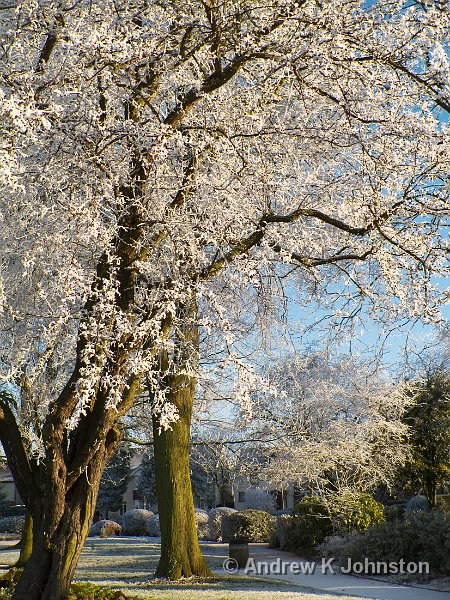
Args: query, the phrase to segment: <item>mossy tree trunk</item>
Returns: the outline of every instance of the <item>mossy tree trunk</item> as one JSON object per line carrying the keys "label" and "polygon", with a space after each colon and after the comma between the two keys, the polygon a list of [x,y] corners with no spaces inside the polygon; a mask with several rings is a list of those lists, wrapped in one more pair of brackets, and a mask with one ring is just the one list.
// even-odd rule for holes
{"label": "mossy tree trunk", "polygon": [[24,566],[23,574],[13,593],[13,600],[66,600],[71,581],[91,523],[95,508],[98,489],[102,472],[106,462],[111,454],[111,449],[102,444],[96,453],[85,472],[70,489],[61,490],[62,493],[43,497],[41,518],[35,521],[37,525],[33,531],[32,553]]}
{"label": "mossy tree trunk", "polygon": [[32,542],[33,530],[33,520],[30,512],[27,509],[25,519],[24,529],[21,536],[20,545],[20,555],[15,567],[20,568],[24,567],[28,561],[31,555],[33,546]]}
{"label": "mossy tree trunk", "polygon": [[[161,533],[161,555],[155,576],[168,578],[173,580],[194,575],[209,578],[212,574],[201,552],[198,540],[190,473],[190,429],[196,383],[196,377],[187,373],[195,371],[198,363],[198,326],[193,322],[186,325],[176,341],[177,346],[173,359],[176,372],[165,377],[165,384],[167,388],[167,400],[176,406],[180,419],[172,425],[172,429],[162,430],[157,415],[153,419],[154,444],[157,498],[159,510]],[[195,317],[196,313],[195,307],[191,306],[185,312]],[[161,358],[162,368],[168,368],[167,356]]]}

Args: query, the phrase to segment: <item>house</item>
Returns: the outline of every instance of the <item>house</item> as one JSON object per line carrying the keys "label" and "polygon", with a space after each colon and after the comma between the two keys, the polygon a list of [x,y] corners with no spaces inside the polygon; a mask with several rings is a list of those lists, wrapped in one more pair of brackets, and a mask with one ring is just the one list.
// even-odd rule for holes
{"label": "house", "polygon": [[137,489],[137,482],[139,477],[142,460],[143,451],[135,451],[131,453],[130,460],[130,469],[127,487],[122,500],[122,506],[121,513],[125,512],[134,509],[151,508],[148,506],[144,506],[144,499]]}
{"label": "house", "polygon": [[286,489],[273,489],[272,486],[263,480],[255,481],[242,477],[236,479],[233,486],[234,508],[238,510],[253,509],[259,509],[268,511],[283,510],[292,510],[297,499],[297,491],[293,484],[289,484]]}
{"label": "house", "polygon": [[10,470],[7,466],[5,462],[0,465],[0,491],[5,497],[5,503],[9,503],[11,506],[24,505],[18,493],[14,479]]}

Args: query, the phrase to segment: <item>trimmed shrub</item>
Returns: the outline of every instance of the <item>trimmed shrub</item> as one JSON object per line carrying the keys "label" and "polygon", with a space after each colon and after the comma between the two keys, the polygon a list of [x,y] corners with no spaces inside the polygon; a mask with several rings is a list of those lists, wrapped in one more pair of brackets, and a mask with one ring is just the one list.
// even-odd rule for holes
{"label": "trimmed shrub", "polygon": [[121,515],[110,515],[108,516],[108,520],[111,520],[117,523],[123,527],[123,514],[119,514]]}
{"label": "trimmed shrub", "polygon": [[383,505],[375,500],[370,494],[347,494],[341,498],[335,514],[333,514],[333,521],[335,521],[338,529],[342,529],[347,532],[358,531],[366,531],[372,524],[377,525],[386,521],[385,510]]}
{"label": "trimmed shrub", "polygon": [[150,511],[143,509],[133,509],[123,514],[123,534],[129,536],[144,536],[148,535],[147,526],[146,527],[147,521],[154,513]]}
{"label": "trimmed shrub", "polygon": [[437,511],[410,513],[405,520],[382,524],[371,528],[356,538],[346,549],[346,556],[355,561],[362,561],[366,558],[371,561],[399,562],[402,558],[405,562],[428,562],[432,571],[439,573],[450,573],[450,516]]}
{"label": "trimmed shrub", "polygon": [[422,495],[416,495],[411,498],[407,503],[405,509],[405,513],[408,514],[418,512],[428,512],[430,508],[428,501],[426,497]]}
{"label": "trimmed shrub", "polygon": [[265,511],[249,509],[224,516],[222,520],[222,540],[225,542],[268,542],[273,528],[275,525],[275,519]]}
{"label": "trimmed shrub", "polygon": [[[318,498],[314,496],[308,496],[296,503],[294,510],[294,514],[291,520],[286,519],[283,524],[286,529],[280,537],[280,547],[296,552],[303,551],[309,551],[322,542],[326,536],[331,534],[332,530],[332,523],[329,511],[326,505]],[[282,547],[282,538],[286,541]]]}
{"label": "trimmed shrub", "polygon": [[0,518],[0,532],[5,533],[9,533],[21,535],[22,533],[25,522],[25,516],[10,516],[6,517]]}
{"label": "trimmed shrub", "polygon": [[268,543],[270,548],[279,548],[280,546],[279,538],[278,533],[278,526],[277,522],[275,522],[275,526],[273,527],[269,537],[269,541]]}
{"label": "trimmed shrub", "polygon": [[92,525],[89,531],[89,536],[111,537],[113,536],[120,535],[122,531],[122,527],[117,523],[111,520],[100,520]]}
{"label": "trimmed shrub", "polygon": [[159,514],[154,514],[156,515],[153,515],[148,519],[146,524],[148,535],[154,537],[159,537],[161,536],[161,532],[159,518]]}
{"label": "trimmed shrub", "polygon": [[209,516],[207,512],[201,509],[195,509],[195,518],[197,530],[198,539],[201,540],[210,539],[209,534]]}
{"label": "trimmed shrub", "polygon": [[276,533],[278,545],[281,549],[285,549],[290,547],[290,540],[292,539],[295,526],[295,517],[291,515],[281,515],[276,518]]}
{"label": "trimmed shrub", "polygon": [[331,531],[331,525],[316,520],[312,520],[305,516],[287,516],[287,518],[282,520],[279,525],[278,534],[280,548],[297,553],[311,552],[318,544],[320,544]]}
{"label": "trimmed shrub", "polygon": [[211,540],[220,541],[222,538],[222,521],[225,516],[238,512],[235,509],[227,507],[218,507],[209,511],[209,534]]}
{"label": "trimmed shrub", "polygon": [[317,546],[317,551],[320,557],[325,558],[334,558],[339,561],[344,561],[347,549],[350,543],[359,538],[359,534],[346,534],[344,535],[335,535],[327,536],[322,543]]}

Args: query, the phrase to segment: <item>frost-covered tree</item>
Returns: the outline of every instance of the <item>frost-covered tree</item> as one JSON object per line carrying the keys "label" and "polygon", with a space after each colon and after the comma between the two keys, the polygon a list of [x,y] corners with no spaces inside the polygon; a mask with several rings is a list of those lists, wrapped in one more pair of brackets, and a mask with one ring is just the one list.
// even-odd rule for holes
{"label": "frost-covered tree", "polygon": [[[162,553],[158,574],[172,577],[209,573],[197,543],[189,474],[189,430],[201,340],[206,334],[234,359],[235,324],[260,323],[282,297],[278,282],[288,282],[302,304],[315,299],[342,320],[364,307],[375,317],[421,316],[433,320],[443,295],[433,285],[446,271],[449,154],[448,127],[441,115],[450,105],[447,47],[449,7],[443,2],[359,2],[342,0],[257,3],[252,0],[108,1],[23,2],[0,11],[0,118],[1,378],[7,392],[1,398],[0,437],[20,493],[35,522],[33,552],[14,594],[14,600],[61,600],[65,595],[94,512],[101,473],[118,442],[117,420],[129,410],[142,383],[152,398],[158,503],[161,508]],[[241,360],[239,398],[246,404],[251,374]],[[29,392],[24,399],[13,384],[26,367]],[[40,383],[50,361],[58,367],[42,395]]]}
{"label": "frost-covered tree", "polygon": [[238,431],[230,429],[235,427],[235,423],[231,418],[216,419],[213,427],[204,426],[196,431],[195,442],[191,449],[191,464],[196,466],[197,473],[192,473],[191,477],[195,496],[195,485],[194,480],[198,479],[203,491],[196,496],[209,497],[211,502],[215,505],[234,507],[234,485],[237,478],[250,472],[250,461],[243,457],[247,445],[242,439],[246,432],[240,427]]}
{"label": "frost-covered tree", "polygon": [[315,352],[304,356],[293,356],[279,361],[267,369],[266,376],[269,387],[267,391],[255,392],[255,416],[250,427],[260,436],[260,448],[265,447],[267,460],[262,470],[268,480],[283,487],[291,483],[320,495],[329,503],[338,502],[340,498],[370,491],[383,484],[389,487],[395,482],[398,468],[404,464],[408,453],[407,437],[408,429],[402,419],[412,401],[402,387],[370,363],[346,355],[332,356],[326,352]]}

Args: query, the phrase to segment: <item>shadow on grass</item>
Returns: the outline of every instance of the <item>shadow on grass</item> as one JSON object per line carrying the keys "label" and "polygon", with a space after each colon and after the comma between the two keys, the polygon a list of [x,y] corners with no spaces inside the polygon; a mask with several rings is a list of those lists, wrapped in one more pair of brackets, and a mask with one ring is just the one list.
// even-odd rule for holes
{"label": "shadow on grass", "polygon": [[160,554],[160,538],[117,537],[119,538],[87,538],[74,578],[78,581],[90,581],[98,584],[118,587],[135,593],[142,590],[150,592],[165,591],[199,591],[203,590],[216,591],[251,591],[257,590],[277,591],[281,589],[285,591],[294,590],[299,591],[299,587],[275,580],[234,576],[227,576],[221,571],[223,562],[228,556],[228,544],[202,542],[201,548],[208,564],[215,574],[213,578],[188,578],[173,582],[168,580],[154,579],[153,575],[156,569]]}

